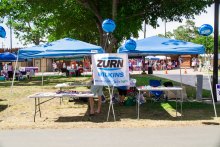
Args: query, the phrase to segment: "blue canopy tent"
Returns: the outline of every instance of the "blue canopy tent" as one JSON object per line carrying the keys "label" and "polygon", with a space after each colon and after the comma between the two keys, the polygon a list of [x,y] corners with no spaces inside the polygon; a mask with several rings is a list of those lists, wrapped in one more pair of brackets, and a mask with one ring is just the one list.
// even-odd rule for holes
{"label": "blue canopy tent", "polygon": [[5,53],[0,53],[0,61],[3,61],[7,62],[16,61],[17,57],[15,54],[8,52],[3,52]]}
{"label": "blue canopy tent", "polygon": [[18,58],[28,59],[29,58],[51,58],[70,57],[74,57],[79,56],[81,57],[97,53],[104,53],[104,49],[103,51],[102,47],[98,46],[92,44],[77,40],[69,38],[65,38],[42,45],[21,49],[18,51]]}
{"label": "blue canopy tent", "polygon": [[[136,49],[132,50],[129,50],[125,48],[125,45],[123,45],[116,51],[119,53],[128,53],[128,55],[132,56],[136,56],[155,55],[184,55],[199,54],[203,54],[205,53],[205,49],[203,45],[195,44],[191,42],[186,42],[184,41],[167,38],[155,36],[154,36],[143,39],[137,40],[136,41]],[[181,66],[180,68],[180,74],[181,88],[182,86],[182,81]],[[180,97],[182,97],[181,104],[181,115],[182,113],[182,106],[183,96]],[[138,114],[138,119],[139,117],[139,112]]]}
{"label": "blue canopy tent", "polygon": [[130,55],[147,55],[151,54],[162,55],[169,55],[173,54],[180,55],[199,54],[203,54],[205,53],[205,49],[203,45],[195,44],[191,42],[186,42],[184,41],[167,38],[160,37],[156,36],[151,36],[153,37],[143,38],[145,39],[136,40],[137,46],[135,50],[127,50],[124,45],[120,47],[117,51],[119,53],[127,53]]}

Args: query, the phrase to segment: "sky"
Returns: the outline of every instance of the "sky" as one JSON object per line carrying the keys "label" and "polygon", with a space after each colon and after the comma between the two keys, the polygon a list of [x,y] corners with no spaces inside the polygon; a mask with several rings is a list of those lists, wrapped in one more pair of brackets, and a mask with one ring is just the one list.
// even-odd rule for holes
{"label": "sky", "polygon": [[[200,15],[195,17],[194,21],[196,26],[198,27],[204,24],[209,24],[213,26],[214,29],[214,5],[211,6],[206,9],[207,13],[203,13]],[[146,37],[154,36],[158,34],[164,34],[165,32],[165,23],[160,20],[158,20],[158,22],[160,26],[155,29],[148,25],[146,27]],[[6,48],[10,48],[10,31],[8,27],[4,24],[0,24],[1,26],[5,28],[6,32],[6,39],[0,38],[0,49],[1,47]],[[185,18],[182,23],[174,22],[167,22],[166,25],[166,30],[171,32],[179,26],[181,25],[185,25],[185,20],[186,22]],[[16,39],[14,34],[12,34],[12,48],[20,47],[24,47],[21,42],[17,39]],[[143,31],[140,31],[139,34],[139,38],[137,39],[142,39],[144,38],[144,34]],[[31,44],[27,46],[34,46]]]}
{"label": "sky", "polygon": [[[210,24],[214,29],[214,5],[211,6],[206,9],[207,13],[201,13],[201,15],[195,16],[195,19],[193,21],[195,22],[195,26],[199,27],[200,26],[204,24]],[[148,25],[147,27],[146,25],[146,37],[154,36],[160,34],[165,34],[165,22],[163,22],[160,20],[158,20],[160,27],[159,27],[155,29],[152,27]],[[167,33],[169,31],[173,32],[173,30],[177,28],[177,27],[181,25],[185,25],[186,19],[184,19],[182,23],[174,22],[167,22],[166,25],[166,29]],[[137,39],[143,39],[144,37],[144,32],[142,31],[139,32],[139,38]]]}

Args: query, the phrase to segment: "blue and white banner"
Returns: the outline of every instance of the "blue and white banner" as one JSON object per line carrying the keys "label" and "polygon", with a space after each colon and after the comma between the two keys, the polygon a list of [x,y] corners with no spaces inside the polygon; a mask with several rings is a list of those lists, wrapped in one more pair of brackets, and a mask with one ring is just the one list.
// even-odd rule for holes
{"label": "blue and white banner", "polygon": [[94,82],[94,85],[117,86],[126,86],[130,85],[129,76],[128,59],[128,55],[126,54],[95,54],[93,55],[92,56],[92,66]]}
{"label": "blue and white banner", "polygon": [[216,84],[216,91],[217,97],[217,101],[220,101],[220,84]]}

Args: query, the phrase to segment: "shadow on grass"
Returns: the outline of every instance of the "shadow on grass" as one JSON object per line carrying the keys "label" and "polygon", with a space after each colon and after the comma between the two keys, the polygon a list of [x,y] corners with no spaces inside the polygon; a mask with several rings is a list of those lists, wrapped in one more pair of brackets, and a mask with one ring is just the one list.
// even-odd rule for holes
{"label": "shadow on grass", "polygon": [[[202,103],[196,102],[184,102],[182,106],[183,116],[181,117],[176,117],[175,111],[176,111],[176,102],[174,101],[168,101],[167,104],[168,104],[173,108],[171,109],[175,110],[173,113],[175,115],[171,115],[167,112],[170,110],[164,110],[166,109],[161,106],[162,103],[158,102],[149,102],[148,100],[148,102],[141,105],[140,108],[140,119],[162,120],[171,120],[175,121],[180,120],[188,120],[186,121],[193,120],[212,120],[214,116],[213,105],[209,104]],[[127,114],[125,109],[124,107],[124,111],[122,108],[121,113],[121,118],[130,118],[134,118],[129,113]],[[179,112],[180,114],[181,108],[180,103],[178,103],[177,106],[177,112]],[[216,113],[220,113],[219,104],[218,107],[218,112]],[[133,109],[135,112],[135,107]]]}
{"label": "shadow on grass", "polygon": [[[140,106],[140,119],[142,120],[146,119],[151,120],[160,120],[183,121],[204,120],[213,120],[214,114],[213,110],[213,106],[210,104],[201,103],[197,102],[184,102],[183,105],[183,115],[182,117],[178,116],[178,117],[170,115],[167,110],[163,109],[165,108],[160,105],[163,103],[157,102],[153,102],[147,101],[147,102],[141,105]],[[93,116],[89,116],[89,112],[87,109],[87,112],[82,116],[64,117],[60,117],[55,121],[58,122],[71,122],[86,121],[95,122],[93,123],[107,122],[107,116],[109,105],[109,103],[106,103],[102,105],[102,113]],[[123,119],[137,119],[137,113],[136,106],[121,106],[118,104],[114,104],[114,109],[116,120],[116,121],[120,121]],[[176,102],[174,101],[170,101],[166,102],[174,109],[172,110],[176,110]],[[109,118],[109,122],[113,122],[114,120],[113,114],[111,109]],[[219,123],[208,122],[204,122],[204,124],[209,125],[219,125]],[[178,104],[178,111],[180,114],[180,104]],[[220,113],[219,109],[220,104],[217,108],[218,112],[216,113]],[[175,111],[174,114],[176,114]]]}
{"label": "shadow on grass", "polygon": [[[89,122],[100,123],[105,122],[107,121],[108,105],[109,107],[108,103],[106,103],[102,105],[102,112],[100,114],[96,114],[92,116],[89,115],[89,110],[88,108],[86,112],[85,112],[83,116],[66,116],[60,117],[54,122],[86,122],[91,121]],[[110,113],[109,122],[113,122],[114,121],[112,113]],[[116,121],[120,121],[118,116],[118,119],[116,116]],[[117,114],[116,115],[117,117]]]}
{"label": "shadow on grass", "polygon": [[[90,76],[86,76],[74,77],[58,76],[45,76],[43,79],[44,86],[50,85],[54,85],[53,86],[59,83],[72,82],[79,83],[88,81],[89,77],[92,77]],[[14,81],[14,85],[17,86],[42,86],[42,77],[33,77],[31,80],[27,79],[20,81]],[[6,87],[10,87],[12,82],[13,81],[1,81],[0,84],[1,86]]]}
{"label": "shadow on grass", "polygon": [[0,103],[0,112],[5,110],[8,106],[9,105],[1,105]]}
{"label": "shadow on grass", "polygon": [[202,122],[203,124],[208,125],[220,125],[220,123],[212,122]]}

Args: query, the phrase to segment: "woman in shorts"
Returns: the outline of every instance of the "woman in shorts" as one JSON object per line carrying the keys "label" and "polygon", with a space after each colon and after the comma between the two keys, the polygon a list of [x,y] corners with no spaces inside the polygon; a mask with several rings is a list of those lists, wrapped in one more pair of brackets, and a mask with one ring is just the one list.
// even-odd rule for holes
{"label": "woman in shorts", "polygon": [[94,108],[94,98],[92,97],[89,98],[90,110],[90,116],[94,115],[95,113],[97,114],[101,113],[102,98],[103,92],[103,86],[95,85],[94,86],[92,81],[91,90],[91,92],[95,95],[93,96],[97,96],[98,98],[98,105],[96,111]]}

